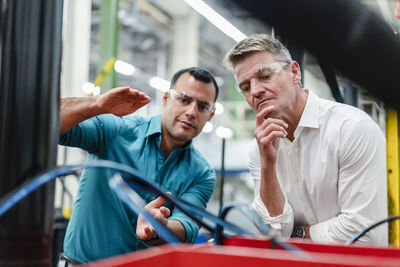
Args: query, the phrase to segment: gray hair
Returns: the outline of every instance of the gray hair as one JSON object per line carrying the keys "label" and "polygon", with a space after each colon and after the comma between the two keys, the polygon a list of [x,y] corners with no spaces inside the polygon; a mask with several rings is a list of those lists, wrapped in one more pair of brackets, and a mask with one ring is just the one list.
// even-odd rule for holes
{"label": "gray hair", "polygon": [[262,51],[267,51],[271,53],[276,60],[291,63],[292,59],[290,54],[288,50],[281,42],[270,35],[264,34],[253,34],[237,43],[233,48],[229,50],[225,56],[223,63],[227,67],[229,71],[233,72],[236,65],[243,60],[252,53]]}

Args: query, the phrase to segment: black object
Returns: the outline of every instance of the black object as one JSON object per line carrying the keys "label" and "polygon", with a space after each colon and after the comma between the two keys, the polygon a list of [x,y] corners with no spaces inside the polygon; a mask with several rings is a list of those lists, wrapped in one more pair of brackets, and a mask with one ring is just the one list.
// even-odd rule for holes
{"label": "black object", "polygon": [[[224,221],[228,213],[233,210],[236,209],[242,212],[252,223],[257,229],[261,233],[265,236],[269,236],[271,244],[271,248],[275,249],[279,247],[286,250],[290,251],[301,257],[307,257],[306,252],[288,243],[279,241],[275,235],[270,232],[271,228],[266,224],[262,220],[258,215],[249,205],[241,203],[231,202],[226,204],[219,214],[219,218]],[[216,245],[222,245],[225,237],[223,233],[224,228],[224,224],[217,224],[214,236]]]}
{"label": "black object", "polygon": [[400,219],[400,215],[395,215],[381,220],[364,229],[356,234],[347,241],[346,242],[347,245],[354,243],[360,238],[368,232],[374,228],[384,223],[388,222],[388,223],[398,219]]}
{"label": "black object", "polygon": [[55,214],[54,235],[53,240],[52,255],[52,259],[53,265],[51,266],[57,266],[57,263],[61,253],[63,252],[63,244],[66,231],[69,221],[69,219],[65,218],[62,214],[62,209],[60,208],[55,210]]}
{"label": "black object", "polygon": [[[56,155],[59,120],[58,108],[59,98],[59,85],[61,54],[61,33],[63,0],[1,0],[0,5],[0,185],[0,197],[4,196],[30,177],[43,170],[56,165]],[[54,189],[54,183],[50,183],[22,201],[0,219],[0,266],[51,266],[51,254],[53,231]]]}
{"label": "black object", "polygon": [[224,187],[225,169],[225,148],[226,138],[222,138],[222,151],[221,164],[220,183],[219,202],[219,211],[221,211],[223,206],[223,201]]}
{"label": "black object", "polygon": [[384,20],[380,18],[371,10],[357,0],[301,0],[288,0],[284,1],[268,0],[263,1],[251,0],[240,0],[228,1],[224,0],[228,7],[232,7],[232,3],[238,8],[244,10],[273,27],[288,39],[312,53],[320,62],[329,62],[330,66],[352,80],[375,96],[394,108],[400,109],[399,71],[400,61],[400,38]]}
{"label": "black object", "polygon": [[330,88],[332,95],[336,101],[340,103],[344,103],[344,99],[340,91],[335,71],[330,65],[325,63],[326,62],[319,62],[320,67],[325,77],[326,81]]}
{"label": "black object", "polygon": [[58,265],[62,264],[64,265],[58,266],[56,267],[62,267],[60,266],[65,267],[76,266],[80,264],[80,263],[77,262],[66,256],[62,253],[61,253],[59,257]]}
{"label": "black object", "polygon": [[[121,200],[126,203],[130,202],[136,205],[129,205],[130,208],[134,208],[135,214],[141,213],[153,224],[152,219],[157,223],[153,225],[159,233],[165,232],[165,237],[170,236],[172,233],[151,216],[147,211],[137,205],[130,198],[131,192],[124,192],[126,188],[130,190],[129,183],[134,185],[141,190],[145,189],[149,192],[162,197],[195,221],[195,222],[204,227],[211,232],[220,235],[215,239],[222,240],[225,236],[222,229],[226,229],[240,235],[249,234],[248,232],[237,226],[223,220],[224,216],[233,208],[238,208],[246,213],[249,217],[261,231],[267,235],[269,234],[269,227],[264,224],[254,211],[248,209],[247,206],[235,204],[229,205],[221,211],[220,218],[181,199],[173,194],[168,194],[167,191],[148,181],[140,178],[140,173],[126,165],[110,161],[102,160],[90,162],[85,164],[65,166],[52,169],[36,176],[30,180],[19,186],[4,197],[0,199],[0,217],[11,210],[15,204],[48,182],[53,181],[56,177],[74,174],[84,168],[106,168],[118,171],[123,174],[128,183],[120,179],[115,180],[114,177],[109,181],[112,188],[116,192],[118,197],[122,197]],[[274,243],[282,247],[300,255],[304,254],[301,250],[283,242],[274,239]],[[217,226],[215,228],[203,220],[205,219],[211,221]]]}
{"label": "black object", "polygon": [[282,35],[277,31],[275,29],[275,35],[274,37],[280,41],[288,50],[290,54],[292,59],[298,63],[300,67],[301,77],[301,83],[304,84],[304,49],[300,46],[292,39],[288,39],[284,36],[286,35]]}
{"label": "black object", "polygon": [[304,227],[298,226],[294,228],[291,236],[293,238],[305,238],[305,232]]}

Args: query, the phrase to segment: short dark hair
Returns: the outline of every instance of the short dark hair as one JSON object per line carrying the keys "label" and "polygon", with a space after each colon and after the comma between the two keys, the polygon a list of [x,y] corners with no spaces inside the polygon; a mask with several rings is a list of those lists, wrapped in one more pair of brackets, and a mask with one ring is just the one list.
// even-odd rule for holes
{"label": "short dark hair", "polygon": [[207,70],[203,68],[197,67],[192,67],[188,68],[185,68],[178,71],[173,75],[171,82],[171,86],[175,85],[180,76],[185,73],[189,73],[192,76],[197,80],[207,83],[213,82],[216,92],[214,100],[214,102],[216,101],[218,96],[219,90],[219,88],[215,79],[211,73]]}

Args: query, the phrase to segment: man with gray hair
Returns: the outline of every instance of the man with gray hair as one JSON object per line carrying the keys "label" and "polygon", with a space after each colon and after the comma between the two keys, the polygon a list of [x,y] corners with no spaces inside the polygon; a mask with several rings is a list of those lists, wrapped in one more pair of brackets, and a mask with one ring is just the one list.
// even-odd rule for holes
{"label": "man with gray hair", "polygon": [[[256,114],[255,141],[249,152],[249,164],[250,172],[255,182],[255,196],[253,207],[266,223],[285,237],[309,238],[318,242],[331,243],[344,242],[362,229],[387,216],[387,200],[385,139],[378,125],[364,112],[354,107],[322,99],[315,95],[311,90],[302,88],[300,65],[292,60],[289,51],[278,40],[267,34],[257,34],[248,37],[237,44],[228,52],[224,60],[229,70],[233,72],[240,91]],[[388,241],[387,225],[375,228],[362,237],[358,242],[380,245],[387,245]]]}

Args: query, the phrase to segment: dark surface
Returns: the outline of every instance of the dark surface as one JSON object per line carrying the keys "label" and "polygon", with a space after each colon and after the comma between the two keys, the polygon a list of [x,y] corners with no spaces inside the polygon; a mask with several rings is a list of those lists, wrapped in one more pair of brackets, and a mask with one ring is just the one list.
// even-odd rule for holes
{"label": "dark surface", "polygon": [[329,65],[343,75],[352,80],[378,98],[393,107],[399,109],[400,105],[400,87],[399,83],[400,65],[400,38],[393,31],[389,25],[357,0],[301,0],[287,0],[283,1],[269,0],[262,1],[250,0],[236,0],[232,1],[224,1],[229,7],[246,10],[255,17],[275,28],[286,39],[294,42],[313,54],[319,61]]}
{"label": "dark surface", "polygon": [[[2,0],[0,4],[0,153],[0,198],[37,173],[56,165],[56,154],[59,122],[58,113],[60,65],[61,57],[61,33],[63,0]],[[54,223],[54,182],[43,187],[24,199],[0,218],[0,266],[51,266],[51,254]]]}

